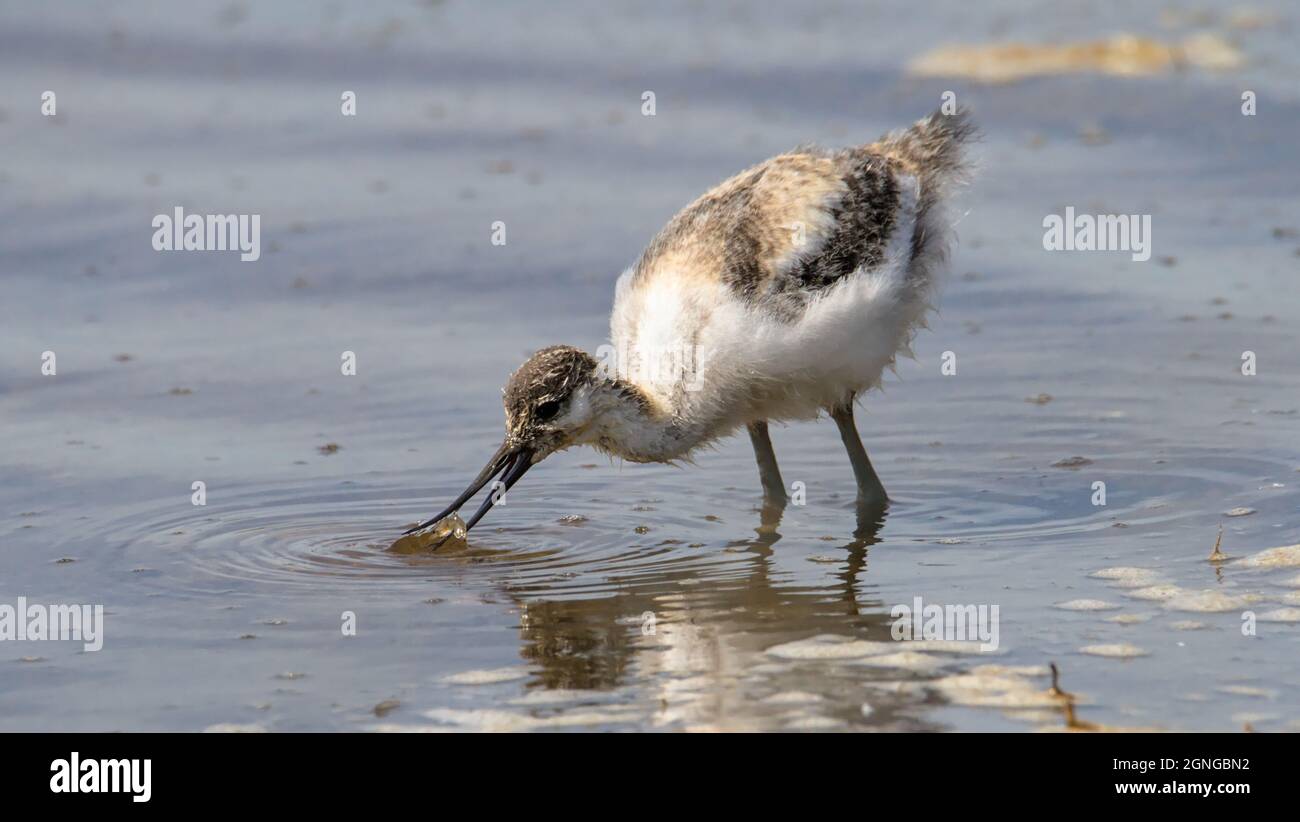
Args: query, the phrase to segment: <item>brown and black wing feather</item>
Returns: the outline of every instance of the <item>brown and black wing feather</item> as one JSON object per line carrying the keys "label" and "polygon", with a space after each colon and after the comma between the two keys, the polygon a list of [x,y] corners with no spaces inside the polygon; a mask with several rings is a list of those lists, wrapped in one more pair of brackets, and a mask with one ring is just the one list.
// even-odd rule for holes
{"label": "brown and black wing feather", "polygon": [[[645,250],[634,268],[633,282],[652,278],[663,272],[679,277],[715,279],[744,300],[787,306],[831,286],[855,272],[880,267],[895,230],[910,230],[913,259],[928,251],[924,215],[965,172],[961,148],[976,132],[964,111],[951,115],[936,114],[871,144],[835,152],[805,147],[773,158],[722,183],[679,212]],[[919,188],[910,225],[900,226],[900,193],[905,183]]]}

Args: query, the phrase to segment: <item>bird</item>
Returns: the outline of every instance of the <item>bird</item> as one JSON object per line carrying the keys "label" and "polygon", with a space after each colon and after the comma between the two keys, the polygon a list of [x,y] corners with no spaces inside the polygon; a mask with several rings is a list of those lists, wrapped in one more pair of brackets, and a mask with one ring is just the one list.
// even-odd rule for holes
{"label": "bird", "polygon": [[905,354],[933,308],[955,228],[950,206],[954,191],[971,177],[970,145],[979,134],[968,108],[935,113],[868,144],[836,150],[805,145],[771,158],[722,182],[677,213],[616,282],[609,341],[593,355],[570,345],[552,345],[535,352],[509,378],[503,390],[505,440],[469,486],[444,511],[406,531],[410,535],[451,516],[493,479],[494,489],[464,526],[467,532],[535,465],[554,453],[580,444],[634,463],[688,462],[693,452],[746,428],[753,445],[765,504],[783,506],[788,498],[769,434],[769,422],[813,420],[826,413],[836,424],[855,477],[859,503],[887,504],[888,497],[857,431],[853,406]]}

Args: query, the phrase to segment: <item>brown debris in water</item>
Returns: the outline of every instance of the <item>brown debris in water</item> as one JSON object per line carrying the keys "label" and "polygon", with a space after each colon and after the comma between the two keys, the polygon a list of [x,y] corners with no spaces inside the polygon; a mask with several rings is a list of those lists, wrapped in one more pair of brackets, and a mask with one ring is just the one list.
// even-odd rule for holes
{"label": "brown debris in water", "polygon": [[1218,534],[1212,551],[1207,560],[1213,563],[1223,562],[1227,559],[1227,555],[1222,553],[1220,549],[1223,531],[1221,524],[1218,530]]}
{"label": "brown debris in water", "polygon": [[1095,732],[1103,730],[1102,726],[1097,724],[1077,719],[1072,701],[1067,701],[1064,706],[1065,718],[1065,726],[1067,730],[1079,732]]}
{"label": "brown debris in water", "polygon": [[1101,146],[1110,143],[1111,139],[1109,132],[1100,126],[1094,123],[1088,123],[1081,128],[1079,136],[1081,141],[1086,145],[1091,146]]}
{"label": "brown debris in water", "polygon": [[1048,692],[1052,697],[1065,700],[1072,704],[1075,698],[1073,694],[1066,692],[1059,687],[1059,669],[1055,662],[1050,663],[1051,680],[1052,684]]}
{"label": "brown debris in water", "polygon": [[1064,718],[1064,726],[1044,728],[1040,730],[1070,733],[1114,733],[1151,732],[1159,729],[1143,727],[1127,727],[1113,726],[1086,721],[1078,718],[1075,709],[1076,696],[1059,688],[1059,671],[1054,661],[1050,666],[1052,677],[1052,685],[1048,691],[1048,695],[1061,701],[1061,708]]}
{"label": "brown debris in water", "polygon": [[1074,704],[1076,699],[1075,695],[1062,689],[1059,684],[1060,678],[1059,668],[1055,662],[1050,662],[1049,666],[1051,674],[1051,685],[1047,692],[1048,696],[1061,702],[1065,720],[1065,730],[1070,731],[1095,731],[1100,729],[1098,725],[1077,719]]}
{"label": "brown debris in water", "polygon": [[318,447],[318,451],[323,455],[330,455],[338,452],[342,447],[336,443],[328,443]]}
{"label": "brown debris in water", "polygon": [[399,538],[389,547],[389,551],[400,554],[422,554],[441,550],[445,552],[452,550],[465,548],[467,544],[467,531],[465,523],[458,513],[454,512],[428,528]]}
{"label": "brown debris in water", "polygon": [[1190,67],[1211,70],[1237,69],[1245,63],[1240,51],[1224,38],[1212,33],[1202,33],[1188,37],[1180,43],[1167,43],[1132,34],[1118,34],[1103,40],[1053,44],[1006,43],[979,45],[948,45],[931,50],[908,64],[909,74],[925,77],[963,77],[986,83],[1009,83],[1032,77],[1087,73],[1098,73],[1119,76],[1147,76]]}
{"label": "brown debris in water", "polygon": [[1081,456],[1075,456],[1061,459],[1051,464],[1052,467],[1071,469],[1076,469],[1092,464],[1092,460],[1086,458]]}

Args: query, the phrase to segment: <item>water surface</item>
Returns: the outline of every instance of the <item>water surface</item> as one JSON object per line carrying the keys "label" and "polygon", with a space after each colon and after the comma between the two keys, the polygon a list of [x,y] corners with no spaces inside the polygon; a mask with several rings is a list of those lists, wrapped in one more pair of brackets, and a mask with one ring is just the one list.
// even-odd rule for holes
{"label": "water surface", "polygon": [[[344,6],[199,4],[184,17],[151,3],[6,7],[0,33],[0,276],[0,598],[105,605],[105,648],[84,654],[76,643],[0,644],[0,727],[7,729],[650,729],[1022,730],[1065,725],[1060,708],[1035,702],[1055,661],[1084,721],[1127,727],[1292,730],[1300,718],[1300,625],[1266,621],[1244,637],[1241,619],[1297,607],[1296,569],[1243,567],[1240,557],[1300,541],[1300,378],[1295,60],[1293,9],[1264,3],[1280,22],[1262,29],[1228,28],[1226,11],[1202,25],[1235,39],[1248,61],[1242,71],[1134,78],[1067,76],[993,87],[906,77],[905,63],[938,43],[1049,39],[1125,30],[1176,39],[1193,30],[1118,3],[982,6],[813,3],[782,11],[676,4],[541,8],[454,3]],[[565,452],[531,472],[458,555],[407,558],[383,551],[401,529],[459,491],[501,439],[500,383],[531,350],[560,341],[593,349],[604,341],[614,279],[676,208],[730,173],[801,142],[863,142],[932,109],[949,88],[975,108],[985,129],[979,181],[967,192],[942,309],[893,378],[858,411],[859,428],[894,502],[880,526],[857,521],[851,472],[830,422],[773,429],[785,480],[806,487],[806,504],[765,519],[748,441],[731,439],[684,468],[613,464],[592,452]],[[882,655],[859,643],[889,640],[893,605],[925,602],[1000,606],[998,653]],[[1065,208],[1153,214],[1154,258],[1044,252],[1041,219]],[[261,213],[263,257],[153,252],[149,220],[180,205],[191,211]],[[1096,571],[1142,567],[1183,596],[1154,601]],[[1020,686],[978,699],[967,686],[990,666]],[[1226,611],[1185,610],[1204,589],[1229,597]],[[1131,645],[1145,655],[1111,659],[1080,648]],[[338,116],[341,90],[358,92],[358,117]],[[1241,89],[1259,93],[1259,116],[1240,116]],[[58,91],[59,116],[38,115],[43,89]],[[1227,563],[1206,562],[1221,525]],[[58,376],[40,376],[44,350],[57,352]],[[358,375],[340,375],[341,352],[357,353]],[[657,116],[641,116],[642,91],[656,92]],[[1257,375],[1241,375],[1242,351],[1257,355]],[[191,505],[193,482],[207,483],[207,505]],[[957,375],[940,374],[942,353],[956,353]],[[489,241],[496,220],[508,226],[505,247]],[[1096,481],[1106,482],[1107,505],[1092,505]],[[1057,607],[1097,599],[1106,611]]]}

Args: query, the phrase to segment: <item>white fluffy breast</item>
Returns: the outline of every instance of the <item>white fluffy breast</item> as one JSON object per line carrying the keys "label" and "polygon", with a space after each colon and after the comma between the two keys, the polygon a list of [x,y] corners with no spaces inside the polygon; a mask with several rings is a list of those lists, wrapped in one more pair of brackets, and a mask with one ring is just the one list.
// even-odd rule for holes
{"label": "white fluffy breast", "polygon": [[820,410],[877,385],[884,370],[907,345],[928,307],[929,289],[909,284],[912,236],[915,228],[919,185],[915,177],[899,176],[899,208],[882,263],[873,269],[856,271],[838,282],[806,297],[801,313],[792,318],[774,312],[760,300],[748,302],[713,278],[694,276],[689,272],[657,271],[652,278],[634,279],[630,270],[619,279],[611,322],[612,352],[644,367],[648,359],[683,349],[696,358],[697,370],[685,373],[632,373],[633,381],[674,414],[692,422],[701,422],[718,437],[754,419],[794,419],[815,417]]}

